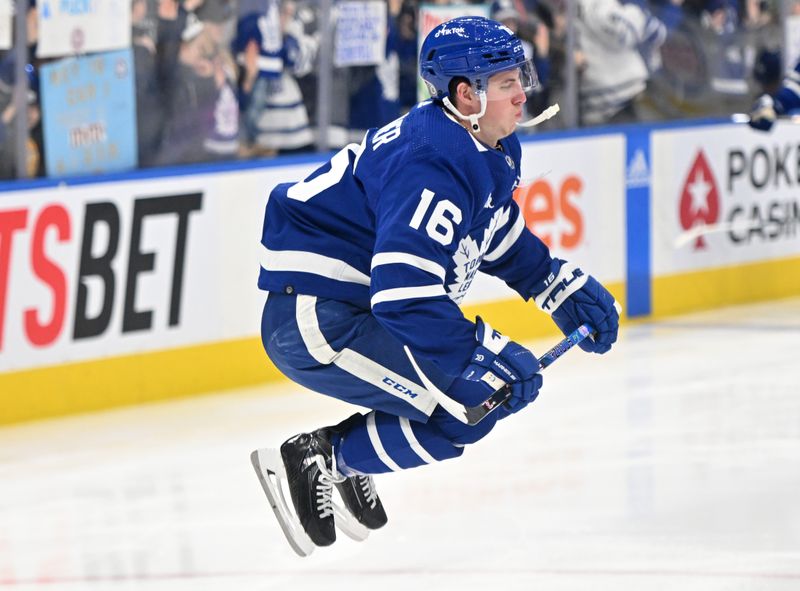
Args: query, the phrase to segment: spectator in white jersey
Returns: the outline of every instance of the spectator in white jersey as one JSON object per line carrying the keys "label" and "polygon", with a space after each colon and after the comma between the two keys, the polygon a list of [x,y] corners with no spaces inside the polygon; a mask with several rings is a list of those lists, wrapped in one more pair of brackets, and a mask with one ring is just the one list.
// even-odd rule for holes
{"label": "spectator in white jersey", "polygon": [[[336,541],[336,526],[357,540],[388,522],[376,490],[372,475],[407,469],[458,457],[492,430],[497,421],[523,409],[536,398],[542,385],[538,359],[527,349],[499,333],[483,320],[467,320],[459,306],[479,269],[504,281],[525,300],[532,299],[569,336],[587,322],[596,333],[579,344],[586,351],[605,354],[616,340],[619,319],[613,296],[596,280],[574,265],[551,256],[546,245],[529,230],[511,194],[520,181],[521,146],[514,132],[522,117],[527,94],[536,84],[535,70],[517,37],[501,23],[480,17],[460,17],[434,27],[421,46],[420,73],[433,97],[382,128],[369,130],[361,142],[347,145],[302,182],[280,184],[269,193],[264,220],[259,288],[269,291],[262,318],[262,341],[269,358],[287,377],[310,389],[372,410],[366,414],[356,413],[339,424],[292,436],[279,449],[256,449],[250,458],[289,543],[300,556]],[[505,402],[498,406],[484,404],[496,391]],[[467,418],[466,407],[478,407],[474,420]],[[333,503],[334,485],[345,507]],[[291,503],[284,500],[282,485],[288,486]]]}
{"label": "spectator in white jersey", "polygon": [[585,61],[580,84],[580,100],[581,122],[586,125],[635,122],[639,119],[635,101],[645,90],[650,73],[649,62],[657,58],[660,47],[666,38],[666,29],[661,21],[634,3],[623,3],[617,0],[579,0],[579,14],[578,27],[581,47]]}

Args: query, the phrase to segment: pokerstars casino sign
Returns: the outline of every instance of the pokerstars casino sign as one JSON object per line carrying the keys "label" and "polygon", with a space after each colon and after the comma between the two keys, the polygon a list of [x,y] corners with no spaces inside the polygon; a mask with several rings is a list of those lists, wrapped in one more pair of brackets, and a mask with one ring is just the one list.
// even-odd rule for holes
{"label": "pokerstars casino sign", "polygon": [[731,125],[654,132],[652,136],[653,158],[652,216],[652,236],[653,272],[655,276],[753,263],[800,255],[800,143],[794,125],[780,125],[770,134],[757,133],[745,126]]}

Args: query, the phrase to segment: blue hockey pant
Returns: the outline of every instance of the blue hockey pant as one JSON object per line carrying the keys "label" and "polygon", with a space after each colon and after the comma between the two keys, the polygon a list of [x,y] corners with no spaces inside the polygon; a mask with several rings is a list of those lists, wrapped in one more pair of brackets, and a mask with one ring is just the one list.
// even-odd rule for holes
{"label": "blue hockey pant", "polygon": [[[400,343],[382,327],[369,311],[345,302],[302,295],[287,295],[273,292],[268,295],[262,318],[262,341],[268,356],[279,370],[295,382],[311,390],[373,410],[365,415],[357,414],[341,424],[342,431],[335,447],[340,470],[346,474],[371,474],[401,470],[460,456],[465,445],[476,442],[490,432],[497,419],[497,413],[490,414],[476,426],[465,425],[444,411],[421,384]],[[453,379],[425,360],[417,360],[423,372],[439,389],[446,391]]]}

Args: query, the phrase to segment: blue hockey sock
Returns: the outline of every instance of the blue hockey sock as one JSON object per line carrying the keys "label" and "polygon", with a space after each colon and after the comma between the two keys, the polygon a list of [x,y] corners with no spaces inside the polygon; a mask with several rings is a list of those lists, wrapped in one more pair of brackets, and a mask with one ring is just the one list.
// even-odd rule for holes
{"label": "blue hockey sock", "polygon": [[345,476],[351,476],[357,474],[374,474],[401,470],[460,456],[463,452],[463,446],[455,444],[434,424],[411,421],[405,418],[378,411],[373,411],[365,416],[359,415],[352,417],[346,430],[340,434],[338,445],[335,444],[338,470]]}

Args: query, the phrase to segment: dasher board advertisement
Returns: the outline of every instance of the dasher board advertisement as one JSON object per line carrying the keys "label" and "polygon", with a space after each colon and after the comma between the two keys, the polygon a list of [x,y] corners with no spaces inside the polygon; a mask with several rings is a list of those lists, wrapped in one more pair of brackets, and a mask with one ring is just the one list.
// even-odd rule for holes
{"label": "dasher board advertisement", "polygon": [[800,255],[800,148],[795,124],[779,123],[770,134],[759,133],[739,124],[653,132],[652,242],[654,276],[738,265]]}
{"label": "dasher board advertisement", "polygon": [[0,372],[127,355],[258,335],[264,294],[257,289],[262,219],[268,193],[274,185],[306,176],[315,166],[310,164],[223,173],[87,184],[3,193],[0,202]]}

